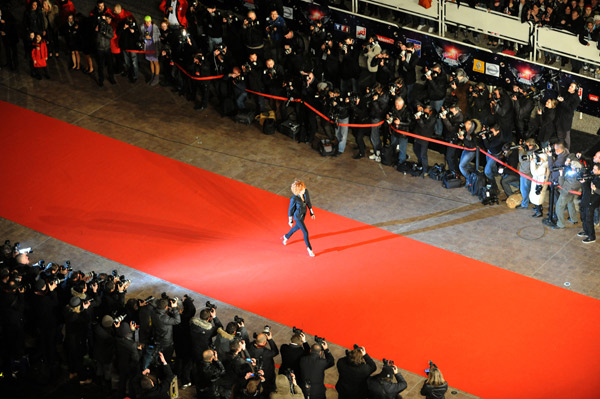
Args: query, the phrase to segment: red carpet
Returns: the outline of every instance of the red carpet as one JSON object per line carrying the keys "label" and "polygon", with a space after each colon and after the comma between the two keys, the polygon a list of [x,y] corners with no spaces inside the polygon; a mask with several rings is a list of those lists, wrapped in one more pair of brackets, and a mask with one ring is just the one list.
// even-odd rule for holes
{"label": "red carpet", "polygon": [[0,197],[0,216],[72,244],[193,290],[290,326],[295,325],[343,346],[362,344],[374,357],[394,359],[401,367],[421,374],[429,359],[438,363],[451,385],[485,398],[598,398],[596,379],[600,371],[600,301],[559,288],[318,209],[316,221],[307,221],[317,258],[309,259],[299,232],[284,248],[279,238],[287,229],[287,199],[6,103],[0,103],[0,166],[6,181]]}

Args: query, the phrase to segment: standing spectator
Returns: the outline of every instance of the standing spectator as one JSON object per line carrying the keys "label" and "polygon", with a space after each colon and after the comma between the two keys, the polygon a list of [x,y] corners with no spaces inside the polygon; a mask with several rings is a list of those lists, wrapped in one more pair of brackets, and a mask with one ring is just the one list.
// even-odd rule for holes
{"label": "standing spectator", "polygon": [[38,0],[33,0],[26,11],[23,19],[23,23],[27,34],[32,32],[36,34],[45,35],[44,24],[44,19]]}
{"label": "standing spectator", "polygon": [[18,66],[18,52],[17,48],[18,40],[17,24],[12,14],[7,11],[4,6],[0,6],[0,38],[5,51],[7,63],[12,72],[16,70]]}
{"label": "standing spectator", "polygon": [[76,70],[80,70],[80,52],[82,48],[82,42],[83,38],[81,33],[79,19],[76,19],[74,14],[70,14],[67,19],[67,22],[65,26],[65,36],[68,48],[71,55],[72,65],[71,69]]}
{"label": "standing spectator", "polygon": [[47,64],[48,54],[46,42],[43,40],[41,32],[35,35],[35,40],[32,46],[31,58],[33,63],[34,69],[34,75],[38,80],[42,80],[42,73],[48,79],[50,79],[47,68]]}
{"label": "standing spectator", "polygon": [[59,57],[59,43],[58,39],[59,23],[59,12],[57,4],[52,4],[50,0],[44,0],[42,4],[42,15],[44,19],[44,29],[45,33],[44,38],[49,48],[48,56],[52,58],[53,52],[55,57]]}
{"label": "standing spectator", "polygon": [[158,8],[163,12],[165,19],[167,19],[171,27],[178,28],[180,27],[187,28],[188,24],[186,15],[188,10],[188,4],[187,0],[162,0]]}
{"label": "standing spectator", "polygon": [[338,393],[338,399],[364,399],[368,397],[367,379],[376,369],[375,363],[367,353],[365,347],[359,347],[347,352],[345,357],[339,359],[337,363],[339,378],[335,387]]}
{"label": "standing spectator", "polygon": [[326,389],[324,384],[325,370],[334,366],[335,362],[333,356],[330,352],[326,341],[322,339],[321,343],[314,343],[311,347],[311,352],[300,359],[300,370],[302,378],[301,386],[304,394],[307,398],[309,395],[311,399],[325,399],[326,395]]}
{"label": "standing spectator", "polygon": [[[159,52],[160,33],[157,25],[152,22],[152,18],[148,15],[144,17],[144,25],[142,28],[142,39],[144,42],[144,51],[148,52],[145,57],[150,63],[151,71],[152,74],[147,83],[152,86],[159,84],[160,66],[158,58]],[[167,353],[165,357],[169,358],[170,357]]]}

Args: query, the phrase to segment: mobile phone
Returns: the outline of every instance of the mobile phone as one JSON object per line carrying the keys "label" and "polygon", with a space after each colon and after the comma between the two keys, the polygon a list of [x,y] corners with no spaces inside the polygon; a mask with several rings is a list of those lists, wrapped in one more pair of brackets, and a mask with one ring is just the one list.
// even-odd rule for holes
{"label": "mobile phone", "polygon": [[429,374],[430,370],[429,368],[428,368],[424,370],[427,375]]}

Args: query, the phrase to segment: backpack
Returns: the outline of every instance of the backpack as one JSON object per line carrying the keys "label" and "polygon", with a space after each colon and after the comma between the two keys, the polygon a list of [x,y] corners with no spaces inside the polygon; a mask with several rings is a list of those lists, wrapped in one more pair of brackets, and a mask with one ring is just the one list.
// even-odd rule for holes
{"label": "backpack", "polygon": [[498,195],[497,189],[493,186],[490,184],[486,184],[481,189],[479,194],[479,198],[483,205],[486,205],[499,204]]}
{"label": "backpack", "polygon": [[381,164],[388,166],[391,166],[393,163],[394,153],[394,149],[392,146],[388,145],[382,148],[381,153]]}
{"label": "backpack", "polygon": [[467,188],[473,196],[479,196],[482,189],[486,184],[486,177],[480,172],[473,172],[468,175],[467,180]]}
{"label": "backpack", "polygon": [[437,181],[441,181],[443,177],[444,172],[445,172],[444,166],[442,163],[441,165],[436,163],[434,166],[429,169],[429,177],[432,179]]}

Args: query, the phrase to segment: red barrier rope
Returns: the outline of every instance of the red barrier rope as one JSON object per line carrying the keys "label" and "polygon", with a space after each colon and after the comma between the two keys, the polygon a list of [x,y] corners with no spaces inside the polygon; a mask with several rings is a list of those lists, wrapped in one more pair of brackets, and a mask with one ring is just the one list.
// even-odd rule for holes
{"label": "red barrier rope", "polygon": [[203,77],[199,77],[193,76],[190,74],[182,67],[179,64],[175,63],[173,64],[178,68],[191,79],[196,80],[201,80],[199,81],[208,80],[219,79],[223,77],[225,75],[220,75]]}
{"label": "red barrier rope", "polygon": [[154,51],[149,51],[133,50],[125,50],[126,52],[135,53],[144,54],[148,54],[157,53]]}
{"label": "red barrier rope", "polygon": [[463,146],[458,145],[435,139],[429,138],[415,134],[399,130],[390,125],[390,128],[396,132],[404,135],[413,137],[422,140],[436,143],[468,151],[474,151],[477,149],[475,148],[467,148]]}

